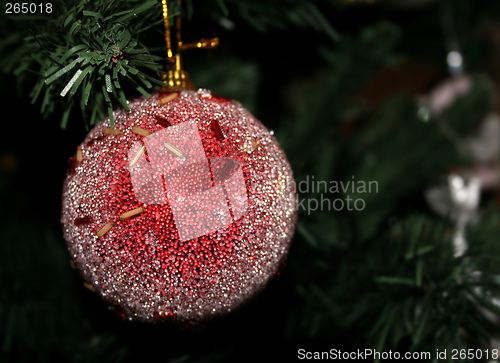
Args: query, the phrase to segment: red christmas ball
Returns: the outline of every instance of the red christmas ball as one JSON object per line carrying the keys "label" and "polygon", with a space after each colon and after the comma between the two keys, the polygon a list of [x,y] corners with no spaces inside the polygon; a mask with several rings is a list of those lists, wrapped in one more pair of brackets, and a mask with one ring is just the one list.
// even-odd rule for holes
{"label": "red christmas ball", "polygon": [[233,310],[257,294],[279,270],[285,260],[297,217],[297,206],[292,171],[284,153],[271,133],[243,107],[238,103],[203,90],[196,91],[181,90],[130,100],[130,112],[115,112],[113,127],[107,118],[91,130],[70,161],[63,191],[62,218],[64,234],[72,259],[90,287],[96,290],[121,316],[137,321],[171,321],[186,324],[198,324]]}

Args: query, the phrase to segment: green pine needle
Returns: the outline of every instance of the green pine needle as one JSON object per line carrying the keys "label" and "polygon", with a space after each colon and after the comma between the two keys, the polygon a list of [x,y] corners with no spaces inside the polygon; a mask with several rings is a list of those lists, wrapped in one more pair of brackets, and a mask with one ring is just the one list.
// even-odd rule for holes
{"label": "green pine needle", "polygon": [[104,106],[113,122],[112,110],[118,108],[129,111],[123,87],[131,88],[128,92],[134,94],[140,93],[147,96],[155,84],[160,85],[159,76],[162,72],[161,57],[151,54],[137,38],[137,34],[143,27],[143,13],[158,10],[159,2],[154,0],[144,2],[136,1],[118,1],[106,3],[95,0],[77,0],[57,17],[50,20],[44,30],[38,30],[24,42],[31,53],[25,53],[16,71],[20,72],[24,69],[38,67],[39,78],[33,88],[32,103],[42,99],[42,113],[46,115],[53,111],[56,103],[62,104],[63,114],[61,126],[65,127],[71,112],[71,108],[76,102],[80,107],[83,115],[89,115],[88,124],[93,125],[100,121],[103,112],[86,113],[85,110]]}

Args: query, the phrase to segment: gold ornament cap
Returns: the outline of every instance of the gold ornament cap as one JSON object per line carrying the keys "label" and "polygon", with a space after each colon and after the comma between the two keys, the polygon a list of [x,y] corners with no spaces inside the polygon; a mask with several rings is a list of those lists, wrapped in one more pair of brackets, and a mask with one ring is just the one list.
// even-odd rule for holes
{"label": "gold ornament cap", "polygon": [[[216,48],[219,44],[219,38],[202,39],[195,43],[183,44],[181,38],[181,20],[180,15],[177,16],[176,21],[176,28],[177,52],[174,56],[172,49],[169,14],[168,7],[168,0],[162,0],[163,13],[165,29],[165,37],[167,52],[167,58],[168,62],[167,69],[167,74],[163,75],[162,80],[165,84],[164,89],[187,89],[194,90],[196,89],[190,77],[188,72],[183,69],[181,53],[181,50],[192,49],[211,49]],[[179,8],[181,4],[181,0],[178,0]]]}
{"label": "gold ornament cap", "polygon": [[183,69],[180,54],[176,54],[175,57],[174,69],[169,69],[168,74],[164,75],[162,80],[165,84],[165,89],[189,89],[194,90],[196,89],[190,77],[188,72]]}

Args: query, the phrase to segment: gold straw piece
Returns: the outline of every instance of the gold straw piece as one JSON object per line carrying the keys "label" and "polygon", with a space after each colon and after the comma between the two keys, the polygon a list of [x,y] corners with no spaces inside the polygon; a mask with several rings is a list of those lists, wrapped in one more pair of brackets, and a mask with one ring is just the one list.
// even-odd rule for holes
{"label": "gold straw piece", "polygon": [[76,154],[76,158],[77,162],[79,162],[80,163],[83,159],[83,154],[81,149],[79,148],[77,148]]}
{"label": "gold straw piece", "polygon": [[124,131],[114,128],[104,128],[104,134],[111,135],[121,135],[123,132]]}
{"label": "gold straw piece", "polygon": [[261,144],[257,141],[253,141],[243,146],[243,151],[248,152],[246,153],[250,154]]}
{"label": "gold straw piece", "polygon": [[146,137],[150,135],[152,132],[149,131],[136,126],[132,126],[130,130],[136,134]]}
{"label": "gold straw piece", "polygon": [[95,292],[96,290],[93,285],[89,284],[88,282],[84,282],[83,285],[86,288],[91,291]]}
{"label": "gold straw piece", "polygon": [[142,146],[136,153],[132,159],[129,164],[130,167],[132,167],[137,163],[140,158],[146,151],[146,147],[144,146]]}
{"label": "gold straw piece", "polygon": [[121,220],[125,220],[129,218],[139,214],[143,212],[144,210],[144,208],[143,207],[139,207],[124,213],[120,215],[120,218]]}
{"label": "gold straw piece", "polygon": [[167,103],[177,98],[178,97],[178,93],[174,92],[162,98],[157,101],[157,105],[162,105]]}
{"label": "gold straw piece", "polygon": [[106,234],[109,230],[115,226],[115,223],[111,221],[104,225],[97,233],[97,237],[100,238]]}
{"label": "gold straw piece", "polygon": [[165,142],[164,145],[168,150],[178,157],[183,158],[185,158],[186,154],[185,154],[180,150],[176,147],[170,143],[169,142]]}

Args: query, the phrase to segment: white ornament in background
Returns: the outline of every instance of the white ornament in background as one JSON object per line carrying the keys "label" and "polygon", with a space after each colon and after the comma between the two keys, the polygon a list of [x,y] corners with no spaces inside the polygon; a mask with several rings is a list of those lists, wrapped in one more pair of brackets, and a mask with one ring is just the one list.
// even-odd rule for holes
{"label": "white ornament in background", "polygon": [[451,77],[445,80],[432,90],[430,94],[421,98],[419,102],[421,107],[428,107],[431,117],[438,117],[455,102],[457,98],[466,94],[471,89],[472,81],[470,76],[466,75]]}
{"label": "white ornament in background", "polygon": [[458,213],[455,232],[453,240],[454,244],[454,256],[458,257],[462,256],[467,248],[465,236],[466,225],[477,217],[477,209],[479,204],[481,187],[479,178],[472,176],[467,184],[462,177],[452,173],[448,178],[449,187],[452,203]]}
{"label": "white ornament in background", "polygon": [[468,224],[477,220],[477,211],[480,199],[481,189],[481,183],[480,179],[476,177],[471,177],[467,183],[463,177],[455,174],[448,175],[448,184],[430,188],[425,192],[425,196],[430,206],[435,212],[444,217],[448,217],[456,223],[453,240],[454,248],[454,256],[459,257],[463,255],[467,248],[467,243],[465,237],[465,231]]}

